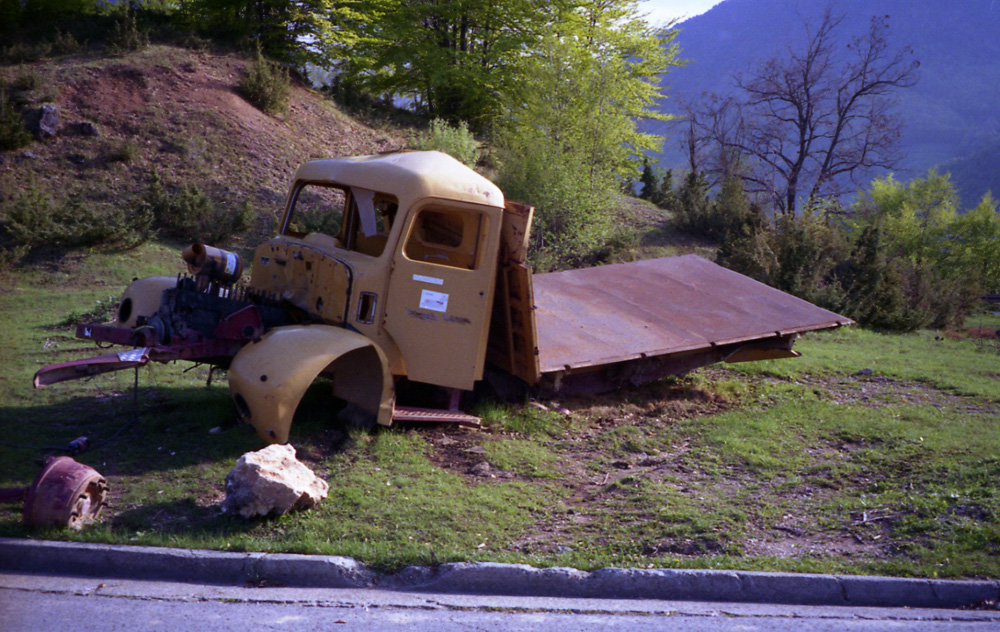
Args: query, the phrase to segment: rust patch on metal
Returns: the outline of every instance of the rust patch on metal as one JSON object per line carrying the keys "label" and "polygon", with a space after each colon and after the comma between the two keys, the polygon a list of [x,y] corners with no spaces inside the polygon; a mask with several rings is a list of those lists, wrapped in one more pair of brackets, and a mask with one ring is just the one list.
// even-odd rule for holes
{"label": "rust patch on metal", "polygon": [[546,373],[575,370],[638,359],[673,356],[735,344],[782,338],[793,334],[850,325],[853,321],[693,255],[689,255],[536,275],[533,279],[540,371]]}

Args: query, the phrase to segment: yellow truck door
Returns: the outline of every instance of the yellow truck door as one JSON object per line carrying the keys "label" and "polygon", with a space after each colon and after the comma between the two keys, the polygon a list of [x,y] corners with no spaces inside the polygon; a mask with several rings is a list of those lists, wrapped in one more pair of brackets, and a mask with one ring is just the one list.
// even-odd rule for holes
{"label": "yellow truck door", "polygon": [[384,329],[396,342],[404,358],[407,376],[412,380],[467,390],[482,376],[494,287],[502,212],[500,208],[447,201],[425,200],[410,213],[394,253],[385,308]]}

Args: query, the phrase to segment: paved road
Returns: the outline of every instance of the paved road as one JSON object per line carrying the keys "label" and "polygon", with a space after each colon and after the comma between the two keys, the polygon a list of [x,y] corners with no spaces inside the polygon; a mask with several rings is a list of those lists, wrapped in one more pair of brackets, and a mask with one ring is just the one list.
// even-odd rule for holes
{"label": "paved road", "polygon": [[169,630],[212,631],[280,630],[294,632],[302,630],[397,630],[404,624],[409,632],[441,632],[479,630],[516,631],[553,630],[673,630],[682,632],[721,631],[844,632],[909,630],[955,632],[1000,630],[1000,611],[769,605],[675,601],[508,597],[396,592],[382,590],[212,586],[184,583],[12,574],[0,574],[0,628],[5,632],[51,630],[143,632]]}

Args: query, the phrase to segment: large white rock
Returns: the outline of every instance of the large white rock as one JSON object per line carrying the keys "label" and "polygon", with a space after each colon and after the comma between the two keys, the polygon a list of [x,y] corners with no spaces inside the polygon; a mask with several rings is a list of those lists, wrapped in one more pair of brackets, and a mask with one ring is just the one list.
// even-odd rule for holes
{"label": "large white rock", "polygon": [[221,509],[227,513],[238,513],[246,518],[284,513],[288,511],[311,508],[328,495],[328,484],[297,459],[293,446],[274,444],[263,449],[242,455],[234,468],[225,478],[226,496]]}

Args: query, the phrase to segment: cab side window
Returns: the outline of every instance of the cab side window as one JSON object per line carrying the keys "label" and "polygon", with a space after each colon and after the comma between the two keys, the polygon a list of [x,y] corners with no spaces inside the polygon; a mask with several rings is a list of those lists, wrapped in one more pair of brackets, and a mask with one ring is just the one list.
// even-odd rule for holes
{"label": "cab side window", "polygon": [[304,183],[296,189],[283,234],[299,238],[327,247],[343,248],[373,256],[380,256],[384,250],[398,209],[398,202],[394,196],[373,191],[322,183]]}
{"label": "cab side window", "polygon": [[431,207],[420,210],[415,218],[402,252],[408,259],[428,263],[472,270],[480,265],[480,245],[486,232],[488,219],[483,213],[476,211]]}

